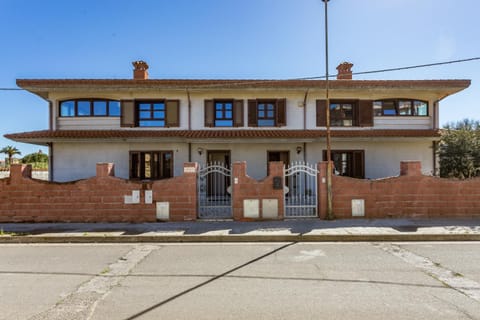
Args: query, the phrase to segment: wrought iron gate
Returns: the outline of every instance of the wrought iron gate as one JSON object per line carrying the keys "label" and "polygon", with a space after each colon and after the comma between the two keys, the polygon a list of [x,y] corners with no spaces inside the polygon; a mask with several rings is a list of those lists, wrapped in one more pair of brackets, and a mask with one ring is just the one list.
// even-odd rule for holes
{"label": "wrought iron gate", "polygon": [[231,177],[231,169],[223,163],[211,163],[204,167],[199,169],[197,186],[198,190],[198,214],[199,218],[210,219],[227,219],[232,218],[232,201],[231,192],[232,188]]}
{"label": "wrought iron gate", "polygon": [[308,163],[296,162],[285,168],[285,218],[312,217],[318,217],[318,204],[317,183],[318,171],[315,165],[309,165]]}

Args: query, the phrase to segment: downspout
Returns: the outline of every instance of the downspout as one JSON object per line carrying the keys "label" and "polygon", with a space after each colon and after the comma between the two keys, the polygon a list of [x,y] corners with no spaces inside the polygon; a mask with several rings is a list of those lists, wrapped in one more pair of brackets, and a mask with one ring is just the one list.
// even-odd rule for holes
{"label": "downspout", "polygon": [[188,162],[191,162],[192,161],[191,156],[191,144],[189,141],[188,146]]}
{"label": "downspout", "polygon": [[[47,143],[48,149],[48,153],[49,157],[48,164],[49,177],[49,181],[52,182],[54,181],[54,162],[53,149],[53,145],[52,141]],[[56,126],[54,122],[56,117],[55,117],[54,113],[53,104],[51,100],[48,100],[49,108],[49,130],[51,131],[55,130]]]}
{"label": "downspout", "polygon": [[309,89],[307,89],[304,96],[303,105],[303,128],[305,131],[307,127],[306,124],[306,106],[307,100]]}
{"label": "downspout", "polygon": [[53,105],[52,101],[49,100],[48,102],[49,106],[49,130],[54,130],[54,119],[55,117],[53,111]]}
{"label": "downspout", "polygon": [[190,93],[187,87],[186,90],[188,102],[188,130],[191,130],[191,100]]}
{"label": "downspout", "polygon": [[49,166],[49,181],[52,182],[54,181],[54,162],[53,147],[53,143],[51,142],[47,142],[49,158],[48,168]]}
{"label": "downspout", "polygon": [[[433,129],[438,131],[439,127],[439,121],[438,117],[439,113],[438,107],[439,109],[439,100],[435,100],[433,104],[433,116],[432,114],[433,122]],[[438,142],[433,140],[432,145],[433,153],[432,151],[433,163],[433,176],[436,176],[440,174],[438,173],[437,172],[437,152]]]}
{"label": "downspout", "polygon": [[433,106],[433,117],[432,115],[433,121],[433,129],[439,129],[438,109],[439,105],[439,100],[435,100]]}
{"label": "downspout", "polygon": [[306,164],[307,156],[307,150],[306,148],[307,144],[305,141],[303,144],[303,160]]}

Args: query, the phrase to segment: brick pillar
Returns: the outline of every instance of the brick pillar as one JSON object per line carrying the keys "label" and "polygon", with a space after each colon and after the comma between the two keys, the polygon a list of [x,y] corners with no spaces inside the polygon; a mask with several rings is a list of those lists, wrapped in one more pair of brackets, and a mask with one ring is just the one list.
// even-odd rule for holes
{"label": "brick pillar", "polygon": [[114,164],[112,163],[97,163],[96,166],[96,177],[100,177],[115,176],[114,171]]}
{"label": "brick pillar", "polygon": [[400,166],[400,176],[420,176],[422,175],[421,168],[421,161],[401,161]]}
{"label": "brick pillar", "polygon": [[183,176],[185,180],[185,184],[182,186],[182,190],[179,190],[181,193],[189,195],[190,202],[186,205],[188,208],[188,212],[184,213],[183,218],[184,221],[193,221],[197,219],[198,206],[197,189],[197,183],[198,163],[194,162],[185,162],[183,170]]}
{"label": "brick pillar", "polygon": [[11,181],[16,182],[21,182],[22,179],[25,178],[31,179],[32,171],[32,167],[29,163],[28,165],[22,164],[12,164],[10,167],[10,177]]}
{"label": "brick pillar", "polygon": [[319,162],[317,165],[318,171],[319,171],[317,180],[318,186],[317,194],[318,198],[318,207],[319,215],[320,219],[325,219],[327,214],[327,186],[326,182],[327,176],[327,166],[328,162],[326,161],[322,161],[324,162]]}
{"label": "brick pillar", "polygon": [[243,220],[243,212],[244,210],[243,205],[243,201],[245,197],[246,192],[245,188],[246,176],[246,162],[244,161],[240,162],[238,161],[233,163],[232,168],[232,207],[233,219],[236,221]]}
{"label": "brick pillar", "polygon": [[[273,177],[280,177],[284,180],[285,179],[284,174],[284,163],[280,161],[280,162],[268,162],[269,168],[269,174],[268,178],[269,178],[267,194],[264,198],[268,198],[268,194],[271,194],[270,198],[278,199],[278,219],[284,219],[285,209],[284,204],[285,206],[284,196],[285,198],[285,192],[283,188],[279,190],[273,189]],[[285,185],[285,181],[281,182]]]}

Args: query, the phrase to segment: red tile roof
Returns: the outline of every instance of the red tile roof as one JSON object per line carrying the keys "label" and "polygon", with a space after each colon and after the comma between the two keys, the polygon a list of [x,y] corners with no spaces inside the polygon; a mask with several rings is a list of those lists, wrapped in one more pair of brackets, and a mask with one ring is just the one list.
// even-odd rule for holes
{"label": "red tile roof", "polygon": [[[287,139],[312,139],[321,138],[326,136],[326,130],[276,130],[260,129],[238,130],[145,130],[125,129],[123,130],[61,130],[53,131],[49,130],[18,133],[4,135],[6,138],[17,141],[44,142],[44,143],[57,140],[114,139],[169,138],[178,138],[184,140],[207,139]],[[331,136],[335,138],[405,137],[439,137],[439,130],[387,130],[361,129],[359,130],[331,130]]]}
{"label": "red tile roof", "polygon": [[[17,86],[33,91],[41,89],[56,88],[76,88],[93,86],[100,87],[154,88],[176,88],[180,89],[191,88],[259,88],[325,88],[325,80],[280,80],[258,79],[156,79],[143,80],[122,79],[17,79]],[[381,88],[444,88],[448,87],[461,88],[466,88],[471,84],[471,80],[457,79],[455,80],[333,80],[328,82],[331,89]]]}

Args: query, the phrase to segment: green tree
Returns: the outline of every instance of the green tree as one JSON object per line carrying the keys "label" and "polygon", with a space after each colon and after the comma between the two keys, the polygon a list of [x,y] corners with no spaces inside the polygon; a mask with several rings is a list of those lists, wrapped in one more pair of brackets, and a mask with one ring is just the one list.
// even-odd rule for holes
{"label": "green tree", "polygon": [[0,153],[3,153],[7,155],[8,159],[8,164],[10,165],[12,164],[13,156],[18,154],[19,155],[22,153],[16,148],[12,146],[7,146],[0,150]]}
{"label": "green tree", "polygon": [[48,168],[48,155],[44,154],[41,150],[39,152],[33,153],[26,155],[22,158],[22,163],[27,164],[31,164],[34,169],[44,169]]}
{"label": "green tree", "polygon": [[465,179],[480,176],[480,121],[465,119],[456,123],[451,123],[447,124],[442,132],[438,151],[440,163],[440,176],[449,178],[453,177],[461,179]]}

